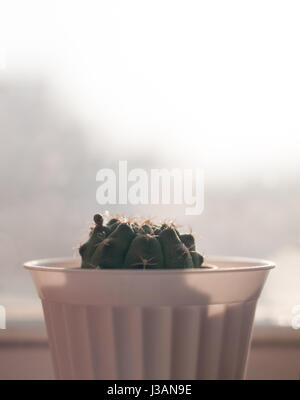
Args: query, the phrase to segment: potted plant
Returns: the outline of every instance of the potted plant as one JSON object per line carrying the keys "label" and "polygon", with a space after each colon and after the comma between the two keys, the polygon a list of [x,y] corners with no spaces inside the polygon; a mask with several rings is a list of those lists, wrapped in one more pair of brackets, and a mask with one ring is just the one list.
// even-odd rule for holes
{"label": "potted plant", "polygon": [[49,259],[28,262],[24,265],[30,272],[42,302],[56,378],[62,379],[244,379],[250,340],[256,304],[270,269],[274,267],[273,263],[264,260],[224,257],[204,259],[196,250],[194,237],[190,234],[180,234],[173,224],[155,224],[150,221],[124,220],[115,217],[105,225],[101,216],[97,214],[94,218],[95,225],[91,231],[89,240],[79,248],[81,259]]}

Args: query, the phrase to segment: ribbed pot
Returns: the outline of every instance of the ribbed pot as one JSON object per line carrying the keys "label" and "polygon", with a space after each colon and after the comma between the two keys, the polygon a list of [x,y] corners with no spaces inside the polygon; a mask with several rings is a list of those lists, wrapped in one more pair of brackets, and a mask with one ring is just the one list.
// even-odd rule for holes
{"label": "ribbed pot", "polygon": [[176,270],[83,270],[79,268],[80,260],[68,259],[52,259],[32,261],[25,264],[30,272],[42,301],[55,373],[57,379],[240,379],[244,377],[253,322],[257,301],[269,271],[274,265],[269,261],[237,258],[215,258],[206,260],[209,264],[216,265],[216,268]]}

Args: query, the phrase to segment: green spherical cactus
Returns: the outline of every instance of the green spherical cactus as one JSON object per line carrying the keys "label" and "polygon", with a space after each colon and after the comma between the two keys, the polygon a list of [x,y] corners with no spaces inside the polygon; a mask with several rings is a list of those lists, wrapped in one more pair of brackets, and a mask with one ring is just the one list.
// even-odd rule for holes
{"label": "green spherical cactus", "polygon": [[113,218],[104,226],[103,217],[99,214],[95,214],[94,219],[95,225],[92,229],[88,241],[80,246],[79,250],[82,260],[81,268],[118,269],[167,269],[198,268],[202,266],[203,262],[203,256],[196,251],[195,244],[195,240],[192,234],[180,234],[173,224],[155,224],[148,220],[140,223],[136,220],[124,222],[118,218]]}

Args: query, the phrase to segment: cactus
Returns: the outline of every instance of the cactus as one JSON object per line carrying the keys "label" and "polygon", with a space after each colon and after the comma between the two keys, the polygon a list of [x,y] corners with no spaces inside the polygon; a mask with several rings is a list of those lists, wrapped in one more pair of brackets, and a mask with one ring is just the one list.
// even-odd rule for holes
{"label": "cactus", "polygon": [[173,224],[155,224],[148,220],[140,223],[136,220],[124,222],[119,218],[112,218],[105,226],[102,215],[96,214],[94,217],[95,226],[91,229],[90,236],[87,242],[80,246],[79,250],[82,260],[81,268],[93,269],[97,268],[102,269],[165,269],[198,268],[203,264],[203,256],[196,251],[194,238],[192,234],[180,234]]}

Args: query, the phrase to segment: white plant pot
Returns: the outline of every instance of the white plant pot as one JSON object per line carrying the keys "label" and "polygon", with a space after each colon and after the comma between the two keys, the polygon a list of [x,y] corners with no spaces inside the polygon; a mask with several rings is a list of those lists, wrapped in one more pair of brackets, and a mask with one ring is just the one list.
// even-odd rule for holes
{"label": "white plant pot", "polygon": [[42,302],[56,378],[63,379],[240,379],[244,377],[256,304],[270,269],[274,267],[273,263],[263,260],[224,257],[207,259],[208,264],[214,264],[217,268],[162,270],[90,270],[80,269],[80,259],[47,259],[28,262],[24,265],[30,272]]}

